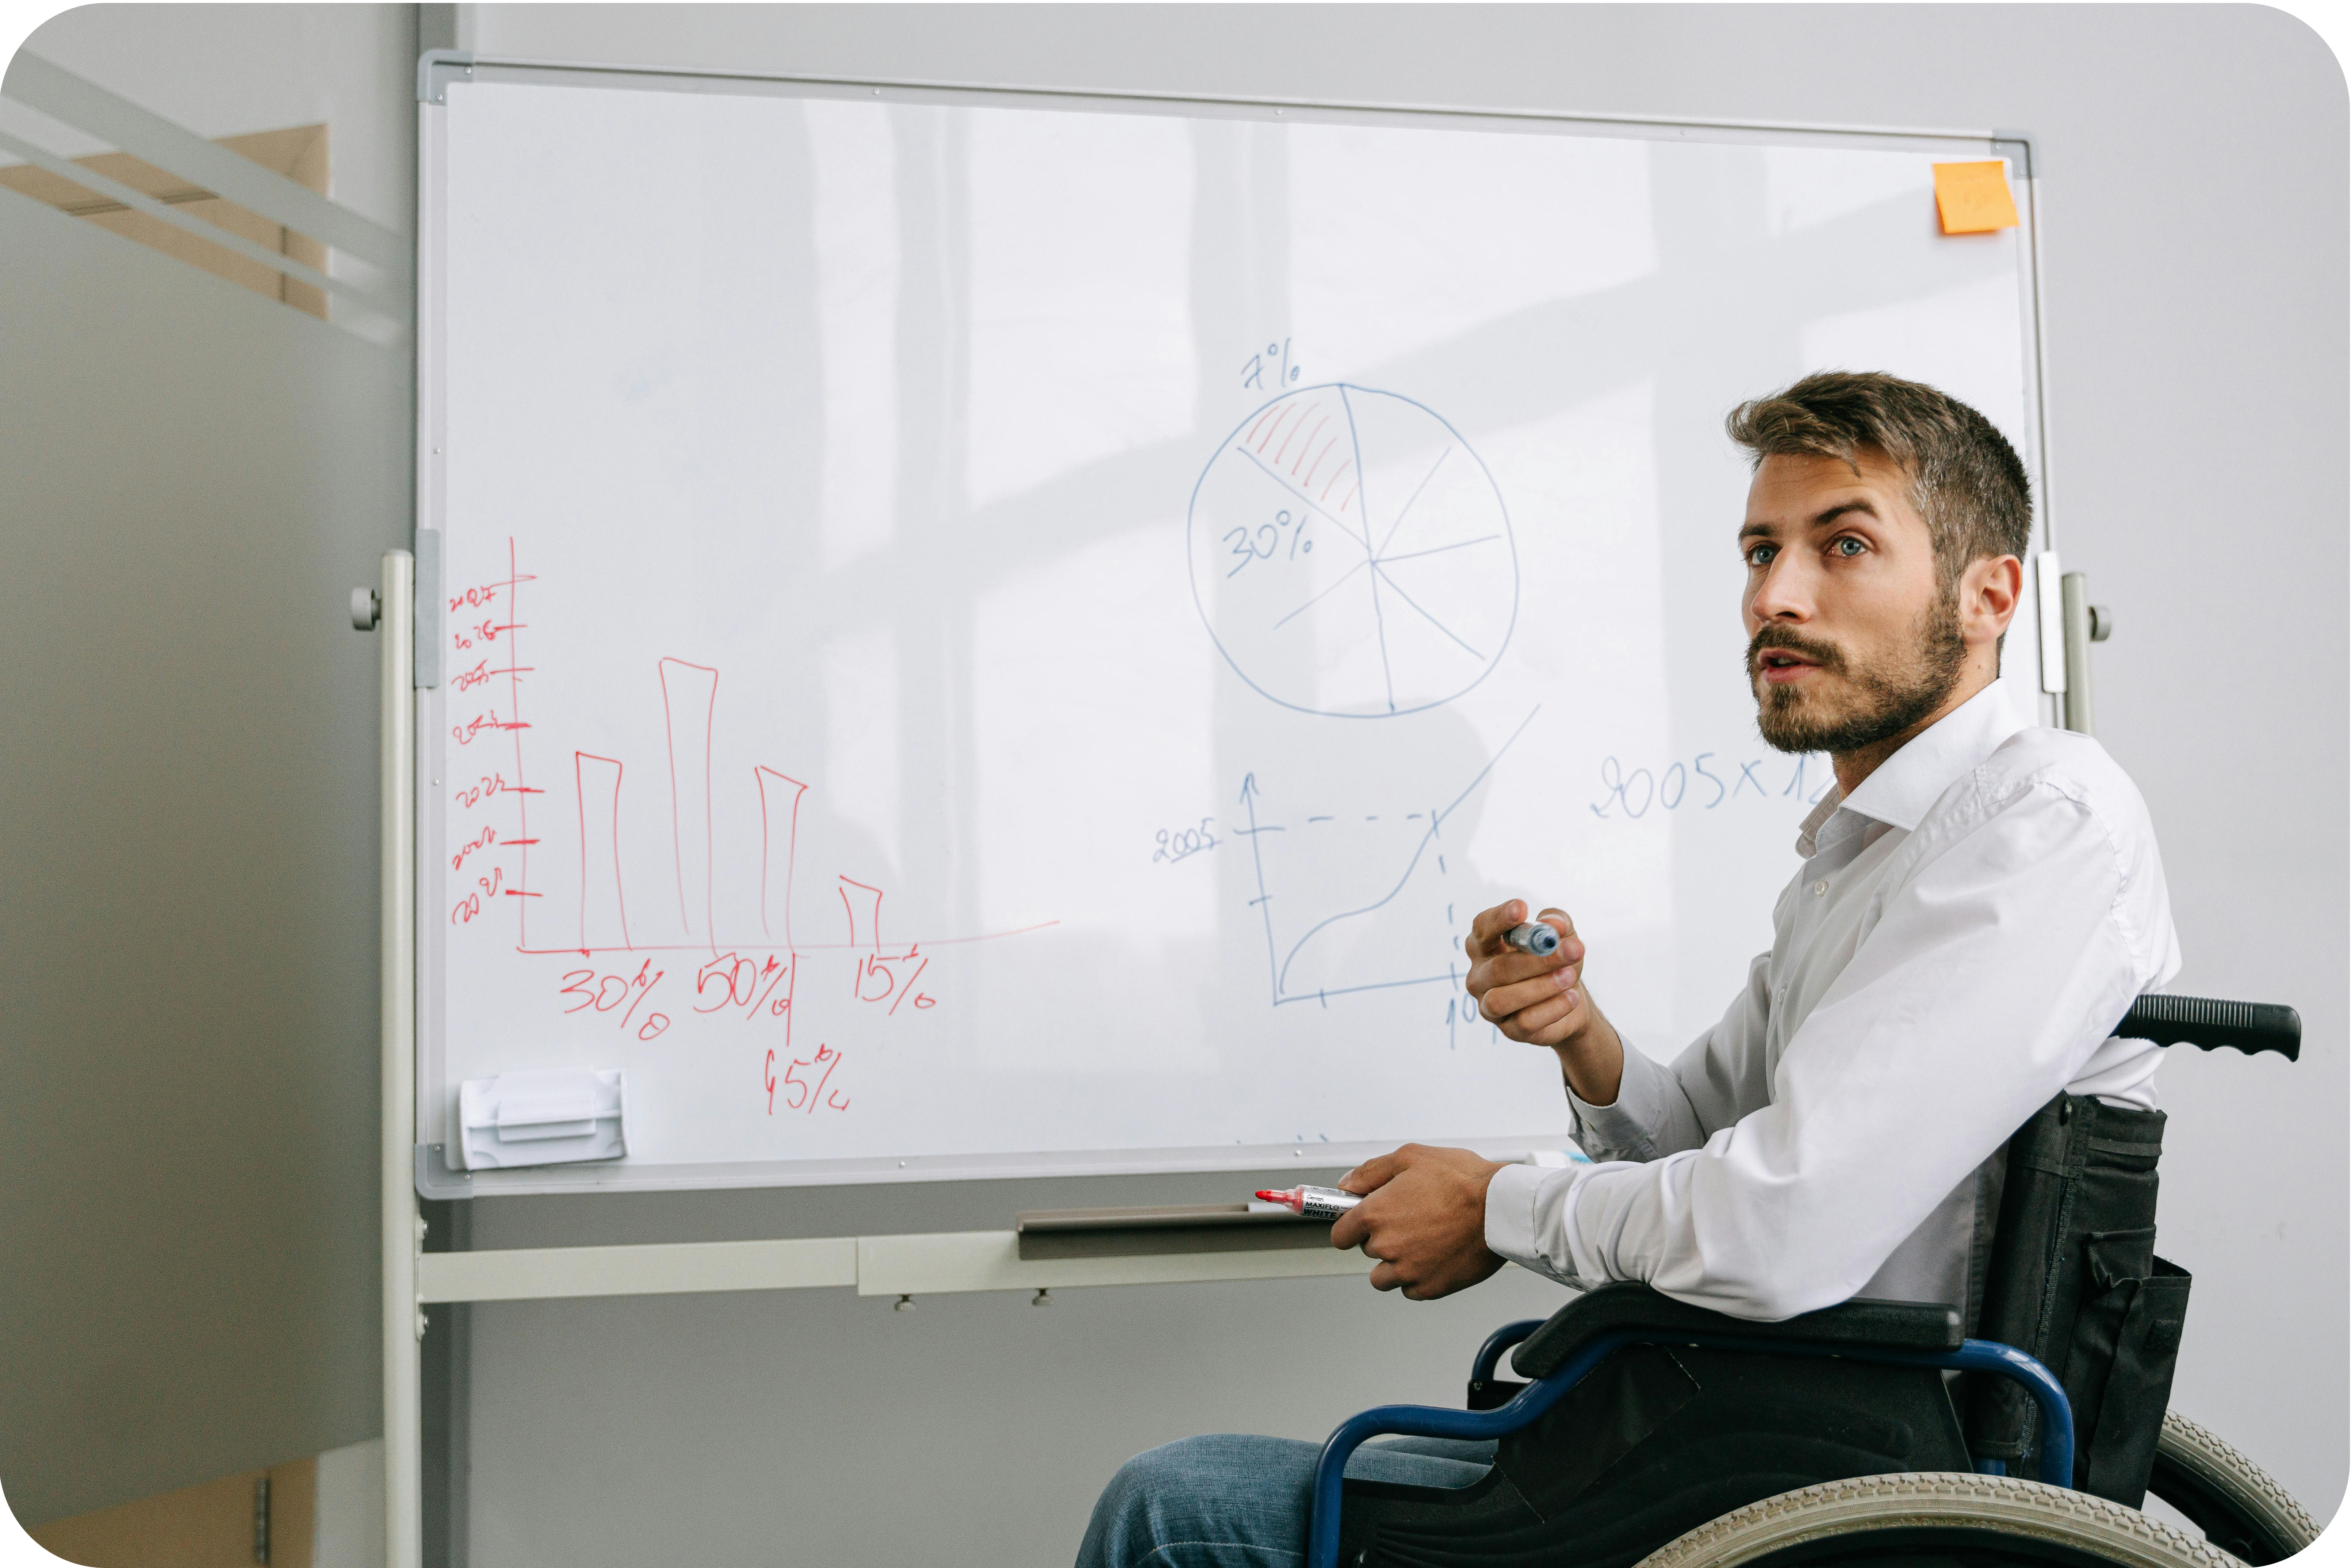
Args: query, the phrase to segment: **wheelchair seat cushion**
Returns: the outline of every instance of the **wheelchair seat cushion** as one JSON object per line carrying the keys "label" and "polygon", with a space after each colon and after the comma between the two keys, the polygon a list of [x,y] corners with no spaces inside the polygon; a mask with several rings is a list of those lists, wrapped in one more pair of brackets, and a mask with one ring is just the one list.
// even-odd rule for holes
{"label": "wheelchair seat cushion", "polygon": [[1815,1343],[1841,1343],[1873,1348],[1939,1352],[1958,1349],[1965,1337],[1959,1312],[1945,1304],[1857,1299],[1775,1323],[1740,1319],[1665,1297],[1643,1283],[1626,1281],[1597,1287],[1562,1307],[1518,1348],[1511,1364],[1520,1377],[1540,1378],[1557,1369],[1582,1344],[1601,1334],[1627,1329],[1772,1339]]}

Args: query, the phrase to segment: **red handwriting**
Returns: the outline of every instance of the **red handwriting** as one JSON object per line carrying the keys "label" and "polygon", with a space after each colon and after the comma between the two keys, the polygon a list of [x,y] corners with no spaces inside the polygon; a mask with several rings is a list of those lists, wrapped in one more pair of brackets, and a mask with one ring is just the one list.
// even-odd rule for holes
{"label": "red handwriting", "polygon": [[714,1014],[733,1007],[743,1007],[747,1018],[760,1016],[763,1008],[768,1017],[784,1018],[789,1016],[796,959],[778,960],[772,953],[760,961],[730,952],[709,961],[695,972],[696,1013]]}
{"label": "red handwriting", "polygon": [[[811,788],[772,767],[754,766],[744,791],[741,764],[729,756],[716,702],[719,668],[679,656],[662,656],[652,672],[658,682],[660,741],[650,758],[578,749],[597,741],[558,729],[549,738],[550,755],[574,757],[571,781],[541,757],[532,724],[520,718],[521,585],[539,580],[521,570],[510,539],[507,578],[446,595],[450,742],[442,743],[461,814],[448,824],[453,925],[507,910],[496,901],[515,898],[515,950],[562,961],[539,972],[569,1029],[603,1020],[643,1043],[663,1039],[681,1016],[652,998],[668,981],[660,965],[677,964],[692,1016],[762,1020],[755,1033],[736,1038],[761,1059],[769,1114],[847,1110],[854,1089],[828,1040],[802,1057],[796,1039],[798,969],[803,958],[818,964],[824,1009],[837,1011],[840,967],[852,968],[852,995],[886,1019],[937,1007],[924,983],[935,954],[955,944],[1022,933],[938,934],[928,955],[908,939],[913,924],[894,908],[885,935],[883,887],[848,875],[828,875],[844,914],[845,945],[828,933],[804,946],[799,939],[830,922],[799,860],[800,808]],[[747,893],[756,873],[758,926],[727,926],[747,913],[718,895]],[[576,822],[580,901],[575,942],[569,902]],[[459,758],[444,750],[488,741],[488,750]],[[530,817],[538,794],[553,809],[546,823]],[[540,913],[541,930],[529,926],[532,901],[556,900]],[[651,925],[641,876],[653,871]],[[676,891],[677,925],[667,922],[668,892]],[[799,1032],[853,1033],[857,1025]],[[535,789],[526,778],[559,772]]]}
{"label": "red handwriting", "polygon": [[475,838],[460,846],[451,859],[453,872],[462,870],[465,862],[469,856],[496,841],[496,833],[494,827],[485,826]]}
{"label": "red handwriting", "polygon": [[453,798],[461,808],[471,809],[485,800],[508,788],[500,772],[480,778],[475,784],[460,789]]}
{"label": "red handwriting", "polygon": [[491,619],[467,625],[464,630],[453,633],[453,642],[459,650],[470,649],[476,642],[494,643],[501,632],[507,632],[521,629],[518,623],[500,623]]}
{"label": "red handwriting", "polygon": [[[820,1104],[836,1111],[847,1111],[852,1101],[841,1092],[827,1092],[830,1079],[842,1060],[842,1051],[820,1043],[812,1059],[794,1059],[786,1067],[779,1083],[787,1090],[786,1109],[813,1114]],[[776,1092],[779,1082],[776,1071],[777,1054],[772,1049],[767,1052],[762,1076],[768,1093],[768,1113],[774,1114]]]}
{"label": "red handwriting", "polygon": [[[651,960],[645,960],[632,977],[618,973],[601,974],[592,968],[566,972],[559,995],[576,996],[581,999],[563,1011],[574,1014],[591,1008],[599,1013],[609,1013],[627,1003],[626,1010],[620,1017],[618,1027],[626,1029],[639,1009],[665,975],[665,970],[653,970]],[[635,1038],[646,1042],[659,1037],[669,1027],[670,1018],[657,1011],[649,1011]]]}
{"label": "red handwriting", "polygon": [[[483,897],[496,898],[501,891],[503,880],[503,868],[493,867],[489,875],[475,878],[478,891],[468,894],[459,900],[452,913],[451,921],[453,925],[469,925],[481,912]],[[505,890],[508,896],[514,896],[514,890]]]}
{"label": "red handwriting", "polygon": [[[914,985],[930,960],[912,946],[904,956],[875,955],[861,957],[855,979],[855,993],[861,1001],[877,1004],[888,1001],[890,1015],[909,1000],[917,1010],[925,1010],[935,1005],[935,998],[914,991]],[[904,972],[903,983],[897,977]]]}
{"label": "red handwriting", "polygon": [[481,730],[519,730],[530,727],[518,722],[502,722],[497,717],[496,709],[492,709],[485,715],[477,716],[467,723],[453,727],[452,735],[459,745],[470,744]]}

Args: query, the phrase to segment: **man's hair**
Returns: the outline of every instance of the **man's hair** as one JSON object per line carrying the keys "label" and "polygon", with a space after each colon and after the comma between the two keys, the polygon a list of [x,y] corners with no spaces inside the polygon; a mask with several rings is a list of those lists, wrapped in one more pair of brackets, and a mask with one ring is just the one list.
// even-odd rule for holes
{"label": "man's hair", "polygon": [[1820,455],[1839,458],[1857,469],[1856,454],[1864,446],[1878,448],[1900,465],[1912,480],[1911,502],[1928,526],[1942,587],[1950,592],[1966,566],[1985,557],[2026,556],[2031,541],[2032,507],[2028,475],[2011,445],[1979,411],[1931,387],[1878,372],[1823,371],[1806,376],[1781,392],[1739,404],[1725,419],[1730,439],[1750,451],[1756,466],[1772,455]]}

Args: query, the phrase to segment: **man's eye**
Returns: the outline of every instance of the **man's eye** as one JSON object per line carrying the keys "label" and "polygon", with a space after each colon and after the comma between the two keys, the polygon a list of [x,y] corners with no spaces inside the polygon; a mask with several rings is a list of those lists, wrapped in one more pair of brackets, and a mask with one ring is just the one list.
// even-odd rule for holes
{"label": "man's eye", "polygon": [[1863,541],[1851,536],[1845,536],[1838,538],[1832,547],[1841,557],[1851,558],[1864,552],[1866,547]]}
{"label": "man's eye", "polygon": [[1746,552],[1746,562],[1752,567],[1761,567],[1769,564],[1778,552],[1778,546],[1765,543],[1752,546]]}

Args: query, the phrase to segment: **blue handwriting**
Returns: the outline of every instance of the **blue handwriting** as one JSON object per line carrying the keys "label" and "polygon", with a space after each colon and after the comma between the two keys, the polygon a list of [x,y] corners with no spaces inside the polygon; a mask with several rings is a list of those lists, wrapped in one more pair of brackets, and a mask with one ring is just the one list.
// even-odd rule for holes
{"label": "blue handwriting", "polygon": [[1213,832],[1213,818],[1203,817],[1197,827],[1174,830],[1161,829],[1156,835],[1157,848],[1152,857],[1153,862],[1173,864],[1196,853],[1214,850],[1221,841]]}
{"label": "blue handwriting", "polygon": [[1283,552],[1283,539],[1288,538],[1287,559],[1294,559],[1302,552],[1311,554],[1314,541],[1307,538],[1303,518],[1294,519],[1289,509],[1277,510],[1272,521],[1258,525],[1256,528],[1236,528],[1223,534],[1238,563],[1227,572],[1228,579],[1259,559],[1270,559]]}
{"label": "blue handwriting", "polygon": [[1587,803],[1593,815],[1604,820],[1638,820],[1655,809],[1672,813],[1687,803],[1707,811],[1751,794],[1761,800],[1792,798],[1806,804],[1817,804],[1834,781],[1824,758],[1813,753],[1797,756],[1784,783],[1765,781],[1764,773],[1769,758],[1756,758],[1733,764],[1712,751],[1698,754],[1687,764],[1677,759],[1658,771],[1645,766],[1628,768],[1614,756],[1604,757],[1600,765],[1601,799]]}
{"label": "blue handwriting", "polygon": [[1253,354],[1243,368],[1241,384],[1245,388],[1265,389],[1265,376],[1271,374],[1278,388],[1298,381],[1302,368],[1290,363],[1290,340],[1285,339],[1278,342],[1269,344],[1261,352]]}

